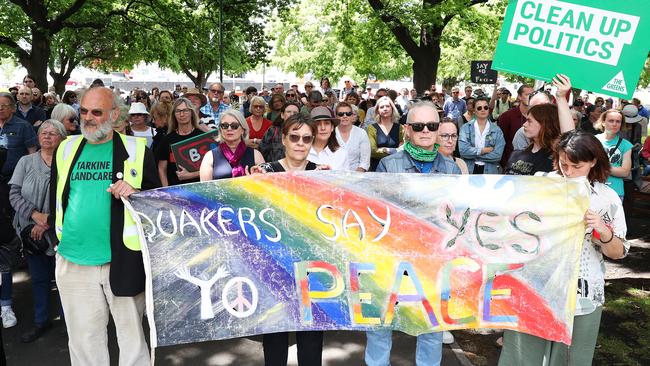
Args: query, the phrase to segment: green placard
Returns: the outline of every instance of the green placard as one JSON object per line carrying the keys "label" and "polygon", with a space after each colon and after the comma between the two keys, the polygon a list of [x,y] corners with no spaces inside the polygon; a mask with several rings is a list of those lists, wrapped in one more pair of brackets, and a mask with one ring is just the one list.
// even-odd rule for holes
{"label": "green placard", "polygon": [[623,1],[601,0],[510,0],[491,68],[543,80],[550,81],[556,73],[568,74],[574,87],[618,97],[630,99],[635,90],[650,47],[650,16],[648,0],[627,0]]}

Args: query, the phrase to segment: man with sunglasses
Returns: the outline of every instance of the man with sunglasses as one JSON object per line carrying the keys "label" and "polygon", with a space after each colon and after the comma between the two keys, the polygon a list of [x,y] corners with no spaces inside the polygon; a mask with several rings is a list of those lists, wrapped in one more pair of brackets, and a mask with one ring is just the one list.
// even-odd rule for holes
{"label": "man with sunglasses", "polygon": [[[406,129],[409,139],[404,145],[404,149],[386,157],[381,160],[376,170],[377,172],[400,173],[449,174],[462,174],[455,162],[437,151],[436,143],[439,124],[438,112],[433,104],[427,101],[422,101],[413,105],[408,113],[406,123]],[[392,345],[392,330],[379,330],[366,332],[367,338],[367,344],[365,352],[365,361],[368,366],[382,366],[390,364],[390,352]],[[442,354],[442,331],[417,335],[416,360],[415,364],[419,366],[440,365]]]}
{"label": "man with sunglasses", "polygon": [[211,118],[217,127],[220,119],[221,114],[230,107],[223,102],[224,92],[225,94],[225,89],[222,84],[217,82],[210,85],[208,89],[208,103],[200,109],[201,112],[212,117]]}
{"label": "man with sunglasses", "polygon": [[142,327],[142,320],[145,304],[144,292],[145,276],[136,225],[121,201],[137,191],[160,187],[160,182],[153,155],[143,139],[114,133],[112,126],[120,116],[119,99],[109,88],[95,87],[85,92],[80,103],[81,135],[70,136],[59,145],[52,162],[50,184],[50,207],[54,208],[48,219],[47,225],[54,227],[59,243],[57,250],[55,276],[65,314],[71,365],[109,365],[107,326],[110,314],[114,320],[120,353],[120,365],[149,365],[150,358]]}

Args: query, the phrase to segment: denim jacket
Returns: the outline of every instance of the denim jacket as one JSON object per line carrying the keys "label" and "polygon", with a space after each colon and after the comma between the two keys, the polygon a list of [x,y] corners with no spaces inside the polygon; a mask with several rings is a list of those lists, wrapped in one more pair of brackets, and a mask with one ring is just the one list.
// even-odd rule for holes
{"label": "denim jacket", "polygon": [[[403,173],[421,173],[416,166],[413,159],[411,157],[406,151],[402,150],[394,154],[381,159],[377,167],[376,172]],[[441,174],[461,174],[460,169],[453,160],[445,157],[442,154],[438,153],[434,161],[430,173]]]}
{"label": "denim jacket", "polygon": [[502,130],[498,127],[496,123],[491,122],[489,131],[485,143],[485,147],[493,147],[493,151],[487,154],[481,155],[481,151],[475,145],[475,127],[476,118],[463,125],[460,131],[459,142],[459,150],[461,157],[467,164],[470,175],[474,168],[475,161],[480,161],[485,162],[484,174],[498,174],[498,163],[500,162],[505,146],[505,139]]}

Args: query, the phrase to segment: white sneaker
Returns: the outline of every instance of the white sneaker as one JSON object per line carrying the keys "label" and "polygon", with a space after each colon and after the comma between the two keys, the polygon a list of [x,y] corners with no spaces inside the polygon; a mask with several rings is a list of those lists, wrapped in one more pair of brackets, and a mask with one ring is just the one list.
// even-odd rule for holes
{"label": "white sneaker", "polygon": [[443,331],[443,344],[450,344],[454,343],[454,337],[452,333],[448,331]]}
{"label": "white sneaker", "polygon": [[2,306],[0,316],[2,320],[3,328],[9,328],[15,326],[17,323],[17,319],[11,307],[12,306]]}

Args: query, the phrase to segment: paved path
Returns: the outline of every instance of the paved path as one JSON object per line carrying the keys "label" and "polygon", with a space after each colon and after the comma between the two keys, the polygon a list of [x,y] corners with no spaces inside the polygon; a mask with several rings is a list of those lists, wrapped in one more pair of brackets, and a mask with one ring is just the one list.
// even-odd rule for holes
{"label": "paved path", "polygon": [[[38,365],[43,366],[55,366],[70,365],[67,344],[67,335],[60,320],[55,320],[53,328],[40,339],[30,344],[20,343],[20,335],[28,328],[33,317],[32,312],[31,289],[28,274],[23,270],[14,274],[14,307],[18,320],[18,326],[3,330],[4,345],[9,366],[19,365],[24,366]],[[246,338],[230,340],[207,342],[160,348],[156,351],[156,365],[176,366],[181,365],[201,366],[234,365],[240,366],[255,365],[263,365],[263,354],[261,343]],[[361,332],[339,332],[326,332],[323,358],[325,366],[353,366],[363,365],[363,357],[365,346],[365,335]],[[391,361],[393,366],[401,366],[414,365],[415,338],[399,333],[395,333],[393,343],[393,356]],[[449,345],[443,348],[443,366],[462,366]],[[110,325],[109,345],[111,357],[111,365],[117,365],[118,349],[115,341],[114,328]],[[289,351],[289,365],[297,365],[295,344]]]}
{"label": "paved path", "polygon": [[[28,328],[32,317],[31,287],[27,273],[23,270],[14,274],[14,309],[19,320],[18,326],[2,331],[9,365],[31,365],[56,366],[69,364],[67,344],[67,336],[60,321],[54,321],[55,326],[42,338],[31,344],[20,344],[20,334]],[[209,342],[161,348],[156,351],[156,365],[198,365],[263,365],[262,344],[245,338],[232,340]],[[650,223],[644,214],[628,215],[628,238],[631,238],[632,247],[628,257],[620,261],[608,261],[607,279],[626,278],[650,278]],[[326,332],[323,358],[325,366],[363,365],[363,355],[365,347],[365,337],[362,332]],[[393,366],[414,365],[415,338],[396,332],[393,341],[393,356],[391,360]],[[469,366],[460,362],[451,347],[445,346],[443,350],[443,366]],[[111,326],[109,345],[113,365],[117,365],[117,349],[114,332]],[[289,365],[297,365],[295,345],[290,350]]]}

